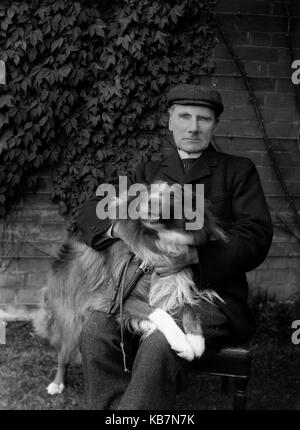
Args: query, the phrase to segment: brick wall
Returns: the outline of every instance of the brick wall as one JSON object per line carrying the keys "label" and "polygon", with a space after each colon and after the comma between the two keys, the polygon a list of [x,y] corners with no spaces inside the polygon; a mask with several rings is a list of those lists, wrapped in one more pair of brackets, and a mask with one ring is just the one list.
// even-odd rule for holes
{"label": "brick wall", "polygon": [[[296,138],[299,125],[299,113],[296,106],[294,89],[291,80],[290,60],[285,33],[287,24],[281,0],[220,0],[217,7],[218,19],[228,39],[245,65],[245,69],[251,79],[276,156],[290,191],[294,195],[297,206],[300,210],[300,153],[297,149]],[[264,291],[280,300],[292,299],[299,289],[300,283],[300,245],[297,240],[283,230],[284,222],[288,222],[290,228],[296,230],[285,198],[270,163],[252,107],[241,77],[226,47],[219,41],[213,52],[216,67],[212,76],[201,76],[201,83],[215,86],[222,94],[226,107],[214,141],[222,151],[247,156],[253,160],[258,168],[275,227],[275,238],[268,258],[258,269],[248,274],[252,291]],[[49,202],[51,187],[50,177],[46,175],[42,177],[42,186],[35,195],[27,194],[13,210],[5,225],[1,223],[0,304],[36,304],[39,289],[44,283],[51,256],[65,236],[65,222],[58,214],[57,207]],[[300,60],[300,5],[293,1],[293,14],[298,17],[293,22],[293,40],[296,58]]]}
{"label": "brick wall", "polygon": [[39,298],[39,290],[45,283],[47,272],[50,266],[51,258],[55,253],[59,245],[66,236],[66,221],[59,215],[57,206],[49,201],[52,187],[51,177],[44,171],[40,177],[40,188],[35,194],[27,193],[11,211],[8,218],[0,224],[0,306],[9,305],[35,305]]}
{"label": "brick wall", "polygon": [[[294,196],[297,207],[300,211],[300,147],[296,141],[300,122],[296,102],[295,89],[291,81],[291,62],[286,35],[287,21],[282,0],[219,0],[216,10],[218,20],[228,40],[243,63],[257,97],[268,135],[272,142],[276,157],[290,192]],[[280,300],[293,299],[300,289],[300,243],[284,230],[284,223],[288,222],[291,229],[299,234],[299,230],[293,223],[293,219],[279,182],[271,165],[251,103],[241,76],[227,48],[222,42],[221,36],[217,34],[218,42],[213,53],[216,66],[212,77],[202,76],[201,83],[214,85],[222,94],[226,105],[226,109],[216,135],[215,141],[220,149],[229,153],[246,156],[252,159],[257,166],[275,226],[275,236],[268,258],[258,269],[248,274],[252,291],[264,291]],[[294,18],[291,29],[296,59],[300,59],[300,2],[288,1]]]}

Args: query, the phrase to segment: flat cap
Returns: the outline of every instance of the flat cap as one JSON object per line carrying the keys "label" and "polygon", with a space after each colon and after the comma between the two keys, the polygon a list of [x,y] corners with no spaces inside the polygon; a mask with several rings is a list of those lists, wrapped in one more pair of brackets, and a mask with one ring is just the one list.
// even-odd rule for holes
{"label": "flat cap", "polygon": [[167,98],[167,102],[168,108],[174,104],[189,105],[206,106],[214,110],[217,115],[219,115],[223,112],[224,108],[221,96],[219,92],[210,88],[204,86],[191,84],[181,84],[172,88],[169,92]]}

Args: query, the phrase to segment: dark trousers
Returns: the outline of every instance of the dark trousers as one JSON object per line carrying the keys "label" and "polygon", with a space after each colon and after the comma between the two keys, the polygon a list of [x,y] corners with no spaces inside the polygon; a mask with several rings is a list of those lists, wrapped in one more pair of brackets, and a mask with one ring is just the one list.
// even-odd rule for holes
{"label": "dark trousers", "polygon": [[[90,316],[83,327],[80,339],[80,346],[86,394],[89,408],[103,410],[108,409],[131,410],[164,410],[173,408],[176,395],[184,386],[189,365],[187,361],[179,358],[171,348],[163,334],[156,331],[141,341],[138,337],[128,332],[124,334],[124,348],[126,355],[126,364],[131,372],[125,372],[124,367],[123,356],[120,345],[120,328],[113,317],[109,317],[104,313],[95,310]],[[203,359],[216,352],[230,340],[230,330],[225,315],[221,313],[216,306],[204,303],[201,315],[202,326],[206,343],[206,348]]]}

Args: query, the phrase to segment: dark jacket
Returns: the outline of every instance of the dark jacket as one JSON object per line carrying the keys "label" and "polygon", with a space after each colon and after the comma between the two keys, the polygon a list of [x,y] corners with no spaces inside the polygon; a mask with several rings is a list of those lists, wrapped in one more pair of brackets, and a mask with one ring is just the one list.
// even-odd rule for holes
{"label": "dark jacket", "polygon": [[[227,314],[235,332],[236,341],[246,340],[253,332],[255,326],[248,307],[248,286],[245,273],[252,270],[262,263],[266,256],[271,245],[273,230],[270,216],[257,171],[251,160],[218,152],[210,145],[200,158],[196,160],[191,169],[185,174],[177,150],[172,147],[166,149],[165,155],[162,160],[138,164],[133,180],[140,183],[151,183],[155,180],[162,180],[171,183],[181,183],[204,184],[204,195],[212,204],[212,209],[230,239],[226,244],[218,240],[209,242],[203,249],[199,249],[200,264],[193,267],[197,284],[202,288],[214,288],[225,301],[225,305],[221,305],[223,311]],[[99,249],[111,243],[111,239],[100,236],[110,225],[109,220],[101,221],[96,216],[96,201],[92,200],[83,206],[78,216],[77,223],[82,239],[89,245]]]}

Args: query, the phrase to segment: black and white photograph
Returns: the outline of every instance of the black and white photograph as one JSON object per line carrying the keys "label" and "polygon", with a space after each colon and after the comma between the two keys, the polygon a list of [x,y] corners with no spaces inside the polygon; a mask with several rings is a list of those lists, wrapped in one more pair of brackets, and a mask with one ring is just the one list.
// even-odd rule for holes
{"label": "black and white photograph", "polygon": [[0,411],[102,410],[102,424],[141,427],[145,425],[200,425],[205,411],[300,411],[300,0],[0,0]]}

